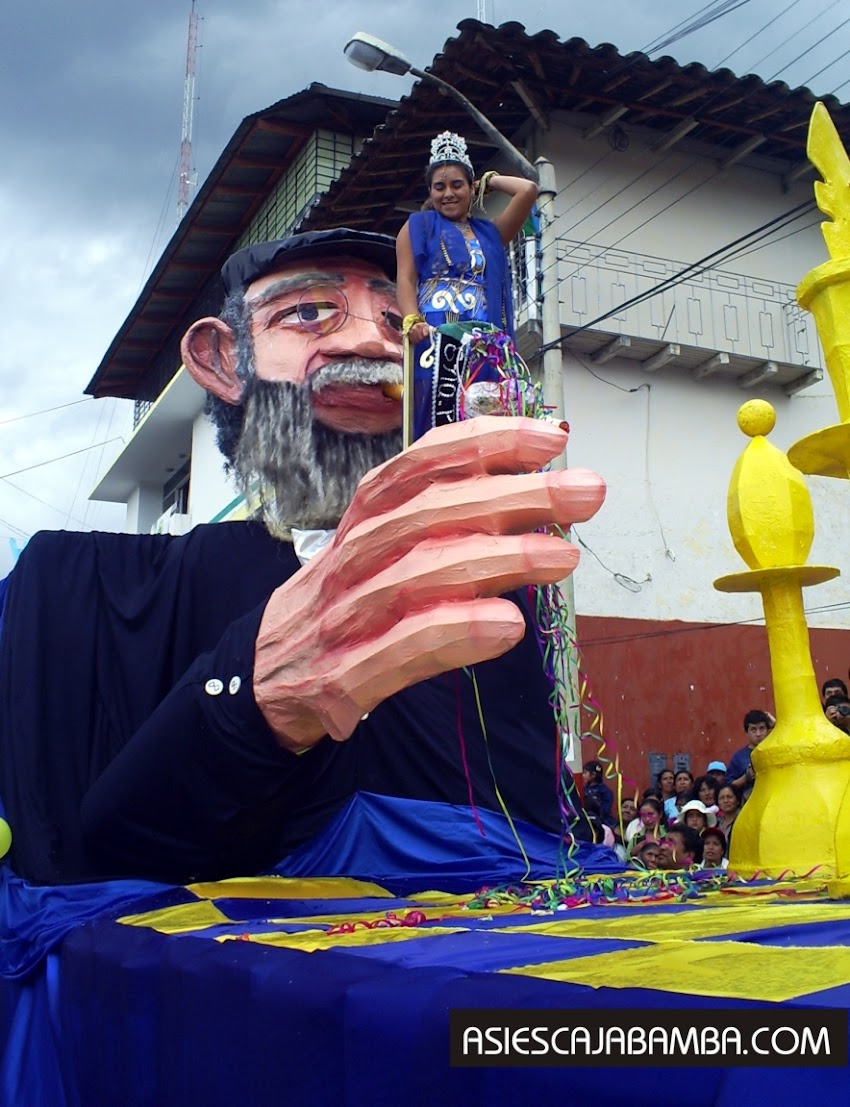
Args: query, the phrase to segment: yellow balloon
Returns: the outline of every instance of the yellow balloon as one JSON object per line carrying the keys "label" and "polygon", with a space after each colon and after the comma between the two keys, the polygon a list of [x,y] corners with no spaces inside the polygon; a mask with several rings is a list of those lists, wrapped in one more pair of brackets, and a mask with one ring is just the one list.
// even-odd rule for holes
{"label": "yellow balloon", "polygon": [[8,852],[11,846],[12,838],[11,828],[6,820],[0,818],[0,858],[4,857]]}

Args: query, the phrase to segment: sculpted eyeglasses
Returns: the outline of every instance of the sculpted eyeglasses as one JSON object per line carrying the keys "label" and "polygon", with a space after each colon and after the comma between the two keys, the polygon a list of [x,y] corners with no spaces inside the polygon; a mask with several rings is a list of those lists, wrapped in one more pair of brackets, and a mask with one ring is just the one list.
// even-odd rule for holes
{"label": "sculpted eyeglasses", "polygon": [[[303,290],[297,297],[286,298],[279,303],[269,320],[269,326],[300,330],[315,335],[329,335],[341,329],[349,318],[364,318],[352,313],[347,299],[342,289],[331,285],[315,285]],[[371,297],[373,308],[372,320],[400,341],[403,321],[399,307],[391,296],[374,292]]]}

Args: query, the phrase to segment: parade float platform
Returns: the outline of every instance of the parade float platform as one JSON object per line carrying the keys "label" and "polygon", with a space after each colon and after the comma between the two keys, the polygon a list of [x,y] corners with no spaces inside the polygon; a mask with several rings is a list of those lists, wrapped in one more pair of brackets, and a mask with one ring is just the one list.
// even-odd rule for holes
{"label": "parade float platform", "polygon": [[[532,1103],[555,1097],[574,1103],[672,1105],[798,1104],[816,1097],[846,1103],[850,1086],[848,1068],[724,1066],[689,1072],[668,1067],[452,1068],[449,1062],[449,1011],[461,1009],[640,1010],[649,1025],[655,1012],[681,1011],[685,1026],[697,1011],[728,1012],[850,1008],[850,902],[842,885],[818,878],[742,882],[714,876],[619,874],[610,851],[581,847],[582,874],[548,884],[505,883],[506,867],[493,860],[511,836],[485,818],[486,838],[470,834],[467,858],[450,863],[421,841],[421,822],[397,824],[384,839],[383,880],[272,875],[177,887],[130,882],[35,889],[5,874],[0,1007],[5,1047],[1,1089],[4,1104],[37,1107],[297,1105]],[[551,862],[544,834],[520,827],[535,879]],[[385,871],[402,858],[404,834],[419,833],[422,871]],[[294,865],[328,864],[342,840],[333,834]],[[349,809],[333,829],[338,833],[356,812]],[[366,864],[365,854],[351,854],[346,865]]]}

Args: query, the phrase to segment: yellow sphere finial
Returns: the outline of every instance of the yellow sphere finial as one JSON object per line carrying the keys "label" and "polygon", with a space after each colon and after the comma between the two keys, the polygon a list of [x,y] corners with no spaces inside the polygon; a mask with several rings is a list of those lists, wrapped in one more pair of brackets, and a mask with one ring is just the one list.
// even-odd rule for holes
{"label": "yellow sphere finial", "polygon": [[753,399],[742,405],[737,414],[737,420],[740,430],[749,437],[766,436],[773,430],[776,422],[776,415],[775,410],[769,402],[759,399]]}

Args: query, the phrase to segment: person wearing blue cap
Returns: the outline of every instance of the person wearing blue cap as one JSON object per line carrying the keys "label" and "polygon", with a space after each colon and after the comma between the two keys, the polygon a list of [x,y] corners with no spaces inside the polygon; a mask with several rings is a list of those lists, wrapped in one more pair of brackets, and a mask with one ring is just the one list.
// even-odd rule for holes
{"label": "person wearing blue cap", "polygon": [[718,760],[714,760],[709,763],[705,774],[712,777],[717,781],[718,786],[722,785],[725,781],[727,767],[725,763]]}

